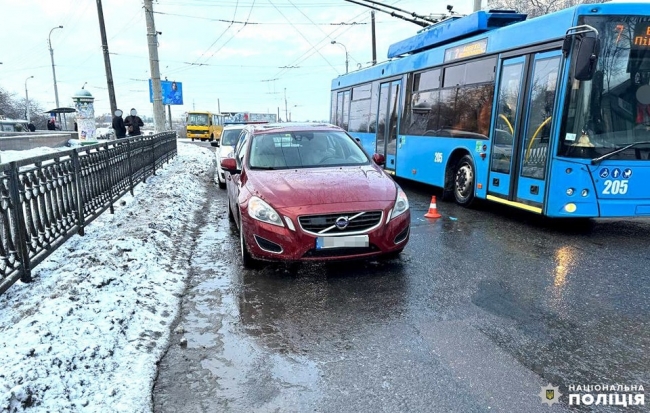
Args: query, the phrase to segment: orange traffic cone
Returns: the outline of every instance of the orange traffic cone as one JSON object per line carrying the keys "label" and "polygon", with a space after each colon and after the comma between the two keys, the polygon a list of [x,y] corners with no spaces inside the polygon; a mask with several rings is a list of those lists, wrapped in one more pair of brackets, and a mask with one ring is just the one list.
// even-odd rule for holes
{"label": "orange traffic cone", "polygon": [[432,196],[429,209],[427,213],[423,217],[430,218],[439,218],[442,216],[437,212],[436,197]]}

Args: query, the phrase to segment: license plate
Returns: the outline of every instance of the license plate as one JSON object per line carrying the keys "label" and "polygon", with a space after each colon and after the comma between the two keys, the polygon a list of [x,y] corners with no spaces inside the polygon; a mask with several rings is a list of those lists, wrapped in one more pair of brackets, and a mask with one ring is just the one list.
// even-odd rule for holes
{"label": "license plate", "polygon": [[316,249],[341,248],[369,247],[369,239],[368,235],[356,235],[354,236],[323,237],[316,237]]}

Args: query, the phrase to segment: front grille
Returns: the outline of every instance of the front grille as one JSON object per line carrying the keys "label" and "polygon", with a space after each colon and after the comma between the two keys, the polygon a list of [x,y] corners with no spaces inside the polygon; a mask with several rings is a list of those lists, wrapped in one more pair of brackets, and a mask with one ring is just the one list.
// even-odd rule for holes
{"label": "front grille", "polygon": [[335,248],[318,250],[316,249],[312,249],[306,252],[302,257],[309,258],[316,258],[339,257],[343,257],[355,255],[367,254],[376,252],[380,251],[379,248],[372,244],[368,247],[354,248]]}
{"label": "front grille", "polygon": [[[300,225],[303,230],[314,234],[329,235],[363,232],[379,225],[382,219],[382,211],[370,211],[366,212],[345,212],[333,214],[305,216],[298,217]],[[356,218],[350,220],[346,228],[341,230],[334,225],[340,217]],[[329,230],[321,232],[328,228]]]}

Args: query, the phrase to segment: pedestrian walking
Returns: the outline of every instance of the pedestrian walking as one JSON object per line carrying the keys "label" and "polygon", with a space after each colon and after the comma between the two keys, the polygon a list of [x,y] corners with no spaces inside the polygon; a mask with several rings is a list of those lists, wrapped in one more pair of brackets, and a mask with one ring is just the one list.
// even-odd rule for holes
{"label": "pedestrian walking", "polygon": [[122,117],[123,113],[121,109],[117,109],[114,114],[112,121],[112,127],[115,133],[117,139],[126,138],[126,130],[125,123]]}
{"label": "pedestrian walking", "polygon": [[56,130],[55,118],[51,117],[48,122],[47,125],[47,129],[50,130]]}
{"label": "pedestrian walking", "polygon": [[34,124],[31,121],[28,125],[28,130],[31,132],[35,132],[36,129]]}
{"label": "pedestrian walking", "polygon": [[127,129],[129,136],[136,136],[141,135],[140,127],[145,126],[141,118],[137,116],[137,112],[135,108],[131,108],[130,115],[125,118],[124,123]]}

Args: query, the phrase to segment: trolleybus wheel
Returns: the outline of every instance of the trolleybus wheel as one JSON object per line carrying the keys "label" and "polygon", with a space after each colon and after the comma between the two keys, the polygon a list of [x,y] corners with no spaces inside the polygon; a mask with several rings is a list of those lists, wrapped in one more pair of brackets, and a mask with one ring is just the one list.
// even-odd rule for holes
{"label": "trolleybus wheel", "polygon": [[460,160],[456,166],[454,176],[454,188],[453,192],[457,204],[467,207],[471,205],[475,197],[474,189],[475,183],[475,170],[473,161],[470,155],[465,155]]}

